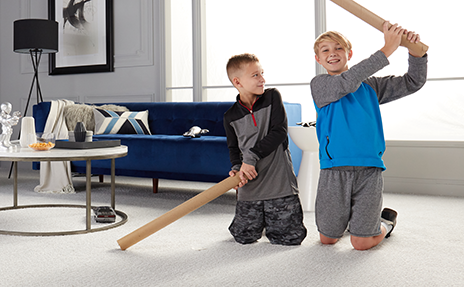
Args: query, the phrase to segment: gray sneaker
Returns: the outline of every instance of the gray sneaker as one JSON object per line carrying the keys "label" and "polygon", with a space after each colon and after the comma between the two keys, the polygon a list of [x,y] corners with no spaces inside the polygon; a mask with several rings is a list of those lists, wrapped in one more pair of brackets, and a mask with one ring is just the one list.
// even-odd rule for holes
{"label": "gray sneaker", "polygon": [[381,220],[386,223],[392,225],[392,229],[386,234],[385,238],[388,238],[391,234],[393,230],[396,225],[397,219],[397,212],[394,210],[388,208],[384,208],[381,214]]}

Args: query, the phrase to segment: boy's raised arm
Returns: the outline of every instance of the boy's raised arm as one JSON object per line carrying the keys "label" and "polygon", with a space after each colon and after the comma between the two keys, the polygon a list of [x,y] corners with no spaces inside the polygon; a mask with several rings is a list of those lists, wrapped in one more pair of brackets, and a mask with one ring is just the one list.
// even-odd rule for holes
{"label": "boy's raised arm", "polygon": [[311,93],[314,101],[317,107],[320,108],[338,100],[345,96],[346,94],[354,92],[358,89],[362,82],[375,73],[389,64],[388,60],[382,52],[378,50],[377,52],[373,54],[368,58],[351,67],[349,70],[344,72],[339,75],[335,75],[321,74],[312,79],[311,84]]}

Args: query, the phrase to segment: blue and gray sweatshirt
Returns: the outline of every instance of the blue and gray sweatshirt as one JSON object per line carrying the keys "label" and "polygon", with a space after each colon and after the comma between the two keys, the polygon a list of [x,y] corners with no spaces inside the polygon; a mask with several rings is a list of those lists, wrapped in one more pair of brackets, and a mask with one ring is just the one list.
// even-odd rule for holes
{"label": "blue and gray sweatshirt", "polygon": [[409,65],[408,72],[402,76],[370,77],[375,73],[390,63],[381,50],[377,52],[339,75],[332,75],[324,74],[316,76],[311,82],[311,91],[318,116],[316,126],[319,145],[320,168],[324,169],[342,166],[364,166],[385,168],[382,158],[385,148],[383,128],[379,104],[384,104],[411,94],[419,90],[426,83],[427,69],[427,55],[421,58],[417,58],[409,55]]}
{"label": "blue and gray sweatshirt", "polygon": [[287,117],[280,93],[277,89],[267,89],[257,99],[250,110],[239,101],[241,97],[237,96],[237,101],[224,115],[224,126],[226,133],[232,170],[239,170],[243,162],[255,166],[258,176],[238,190],[238,200],[245,201],[267,200],[298,194],[297,180],[294,171],[288,146],[287,125]]}

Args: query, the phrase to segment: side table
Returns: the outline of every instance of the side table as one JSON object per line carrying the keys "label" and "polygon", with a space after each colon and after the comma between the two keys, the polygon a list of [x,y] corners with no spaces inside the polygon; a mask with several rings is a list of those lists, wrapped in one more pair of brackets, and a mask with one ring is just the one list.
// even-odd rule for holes
{"label": "side table", "polygon": [[[29,232],[0,230],[0,234],[31,236],[46,236],[61,235],[80,234],[110,229],[121,225],[127,222],[127,215],[119,210],[114,210],[122,219],[121,221],[107,225],[103,227],[91,228],[91,160],[111,159],[111,207],[115,209],[115,159],[126,156],[128,152],[128,147],[123,145],[115,147],[88,149],[65,149],[55,148],[48,151],[35,151],[29,148],[21,148],[4,150],[0,150],[0,161],[13,161],[13,174],[14,178],[13,189],[13,206],[9,207],[0,208],[0,211],[15,209],[45,207],[86,207],[86,228],[81,230],[50,232]],[[17,162],[22,161],[27,161],[31,162],[38,161],[75,161],[79,160],[86,160],[86,205],[59,205],[55,204],[43,205],[18,205],[18,194],[17,190],[18,184],[18,179]]]}
{"label": "side table", "polygon": [[314,127],[292,126],[288,126],[288,133],[293,141],[302,151],[302,158],[297,179],[300,192],[300,198],[302,205],[304,211],[315,211],[315,200],[316,196],[320,170],[319,165],[319,143],[317,137],[316,130]]}

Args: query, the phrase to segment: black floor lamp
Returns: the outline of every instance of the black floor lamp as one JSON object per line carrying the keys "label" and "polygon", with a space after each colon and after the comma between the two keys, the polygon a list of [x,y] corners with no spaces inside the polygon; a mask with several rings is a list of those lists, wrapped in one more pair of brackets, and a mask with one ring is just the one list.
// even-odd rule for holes
{"label": "black floor lamp", "polygon": [[33,90],[36,85],[37,103],[38,103],[43,101],[42,94],[39,82],[38,73],[39,64],[43,53],[54,53],[58,52],[58,22],[52,20],[42,19],[22,19],[14,21],[14,52],[30,54],[34,71],[34,74],[25,110],[23,116],[26,116],[27,111]]}
{"label": "black floor lamp", "polygon": [[[21,53],[30,54],[33,66],[34,74],[27,101],[24,113],[22,116],[26,116],[32,93],[34,89],[34,84],[36,87],[37,103],[42,102],[43,100],[38,75],[39,64],[43,53],[54,53],[58,52],[58,22],[52,20],[42,19],[22,19],[14,21],[14,52]],[[9,179],[11,176],[13,163],[12,163],[9,174]]]}

